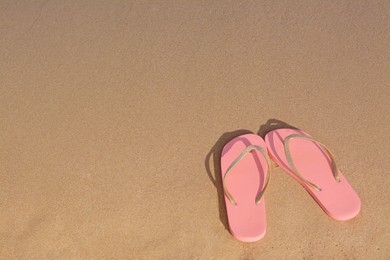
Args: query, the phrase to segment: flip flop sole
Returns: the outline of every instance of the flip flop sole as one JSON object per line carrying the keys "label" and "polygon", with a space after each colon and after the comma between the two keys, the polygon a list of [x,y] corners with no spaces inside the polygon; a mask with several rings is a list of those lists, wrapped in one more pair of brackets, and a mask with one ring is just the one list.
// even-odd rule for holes
{"label": "flip flop sole", "polygon": [[[226,187],[237,203],[237,205],[233,205],[226,195],[225,201],[230,231],[233,236],[240,241],[249,242],[253,242],[263,238],[266,232],[266,225],[265,202],[263,197],[258,205],[254,202],[257,192],[264,187],[268,168],[267,160],[261,152],[256,151],[252,151],[239,161],[226,179]],[[263,139],[257,135],[251,134],[246,134],[237,137],[228,142],[224,147],[221,156],[221,168],[222,178],[234,160],[250,145],[255,145],[260,147],[267,151],[265,143]]]}
{"label": "flip flop sole", "polygon": [[290,148],[292,160],[302,177],[320,187],[322,191],[318,191],[309,186],[299,178],[297,176],[290,167],[286,158],[284,143],[285,138],[290,135],[297,134],[311,136],[301,130],[289,129],[278,129],[266,134],[265,141],[271,158],[284,170],[297,180],[310,194],[325,212],[331,217],[337,220],[347,220],[353,218],[359,213],[361,206],[360,198],[343,175],[339,172],[340,182],[336,181],[333,175],[331,165],[331,160],[329,156],[321,146],[312,141],[297,138],[290,141]]}

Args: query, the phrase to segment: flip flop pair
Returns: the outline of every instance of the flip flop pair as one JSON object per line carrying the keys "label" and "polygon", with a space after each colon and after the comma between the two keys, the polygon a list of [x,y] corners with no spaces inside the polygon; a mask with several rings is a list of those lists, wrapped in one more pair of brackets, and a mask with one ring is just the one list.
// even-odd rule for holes
{"label": "flip flop pair", "polygon": [[221,167],[223,188],[230,232],[236,239],[246,242],[253,242],[263,238],[266,232],[266,219],[264,194],[268,186],[270,177],[271,161],[273,161],[302,185],[309,193],[323,210],[331,217],[337,220],[347,220],[353,218],[359,213],[361,204],[359,197],[337,167],[334,157],[327,147],[314,139],[308,134],[300,130],[290,129],[278,129],[268,133],[264,141],[260,136],[253,134],[247,134],[236,137],[227,143],[222,150],[221,159]]}

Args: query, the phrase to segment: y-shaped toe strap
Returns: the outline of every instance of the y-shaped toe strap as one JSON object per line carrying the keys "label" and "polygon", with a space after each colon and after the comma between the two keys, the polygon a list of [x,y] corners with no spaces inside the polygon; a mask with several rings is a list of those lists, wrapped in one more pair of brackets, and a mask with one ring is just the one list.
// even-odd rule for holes
{"label": "y-shaped toe strap", "polygon": [[309,186],[314,189],[321,192],[321,188],[315,184],[305,179],[300,173],[295,166],[292,160],[290,148],[290,140],[294,138],[298,138],[308,140],[313,142],[321,146],[327,153],[328,154],[331,161],[332,172],[334,177],[337,182],[340,182],[339,172],[337,168],[335,160],[333,155],[327,147],[323,144],[315,140],[311,137],[305,135],[297,134],[291,134],[284,139],[284,146],[286,158],[289,166],[296,176]]}
{"label": "y-shaped toe strap", "polygon": [[263,189],[260,187],[255,199],[255,202],[257,206],[260,202],[262,197],[265,192],[269,182],[270,177],[270,173],[271,161],[266,150],[263,148],[259,146],[255,145],[250,145],[231,163],[223,177],[223,184],[224,192],[227,197],[229,200],[233,205],[237,205],[237,204],[233,197],[229,192],[227,189],[226,184],[226,178],[233,168],[250,152],[254,150],[260,151],[264,156],[267,160],[268,168],[266,176],[266,182]]}

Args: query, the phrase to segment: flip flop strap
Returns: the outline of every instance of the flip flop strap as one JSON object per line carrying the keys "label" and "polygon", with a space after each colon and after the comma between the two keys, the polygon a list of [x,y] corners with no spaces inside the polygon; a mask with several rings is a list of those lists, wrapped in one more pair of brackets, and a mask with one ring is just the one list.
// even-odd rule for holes
{"label": "flip flop strap", "polygon": [[334,177],[337,182],[340,182],[339,172],[337,168],[335,160],[333,155],[327,147],[323,144],[306,135],[298,134],[291,134],[284,139],[284,147],[286,158],[290,168],[294,172],[296,176],[309,186],[314,189],[321,192],[321,188],[313,183],[305,179],[300,173],[293,163],[290,148],[290,140],[294,138],[298,138],[308,140],[313,142],[321,146],[327,153],[331,161],[332,172]]}
{"label": "flip flop strap", "polygon": [[263,189],[260,187],[255,199],[256,206],[257,205],[258,205],[268,185],[270,177],[270,173],[271,161],[266,150],[263,148],[259,146],[255,145],[251,145],[247,147],[246,147],[235,160],[231,163],[223,177],[223,184],[224,192],[227,197],[229,200],[233,205],[237,205],[237,204],[233,197],[229,192],[227,189],[226,184],[226,178],[233,168],[250,152],[254,150],[260,151],[263,154],[267,161],[268,167],[267,173],[266,182]]}

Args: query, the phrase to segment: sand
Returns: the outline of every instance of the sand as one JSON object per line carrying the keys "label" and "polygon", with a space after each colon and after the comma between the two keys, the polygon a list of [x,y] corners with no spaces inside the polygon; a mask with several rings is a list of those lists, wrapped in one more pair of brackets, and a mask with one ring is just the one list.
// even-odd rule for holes
{"label": "sand", "polygon": [[[5,1],[0,3],[0,259],[385,259],[390,257],[389,195],[390,143],[390,1],[56,1]],[[267,235],[256,243],[243,243],[234,239],[228,231],[219,175],[218,157],[223,144],[240,133],[253,132],[262,135],[274,128],[285,126],[299,127],[327,145],[333,152],[346,177],[361,197],[363,210],[355,219],[340,223],[328,217],[301,186],[279,168],[275,168],[265,197],[267,214]]]}

